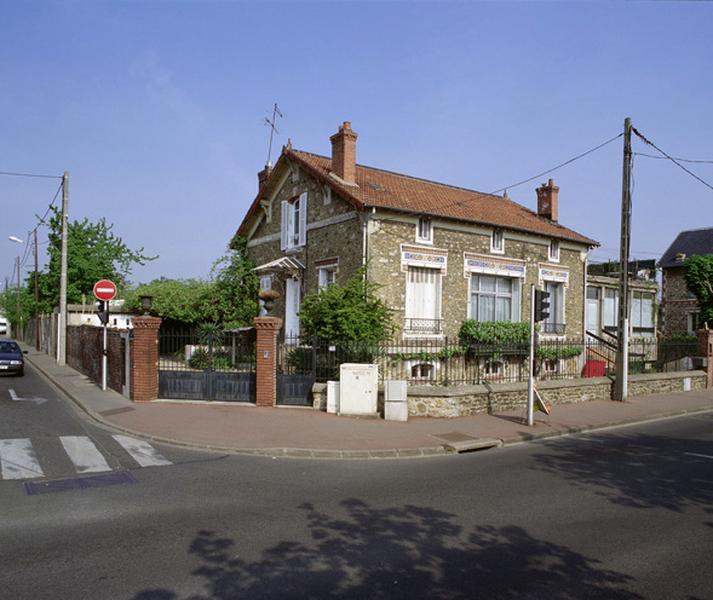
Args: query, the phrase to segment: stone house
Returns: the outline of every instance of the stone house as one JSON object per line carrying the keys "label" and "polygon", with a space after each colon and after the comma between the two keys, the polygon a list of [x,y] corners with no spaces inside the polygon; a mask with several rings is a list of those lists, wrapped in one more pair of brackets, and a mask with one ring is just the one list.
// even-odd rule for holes
{"label": "stone house", "polygon": [[698,303],[695,297],[688,289],[685,279],[684,261],[689,257],[700,255],[713,254],[713,227],[705,228],[680,232],[658,262],[658,266],[662,271],[662,307],[663,335],[667,338],[674,336],[694,336],[700,325]]}
{"label": "stone house", "polygon": [[394,313],[399,339],[432,340],[456,339],[462,322],[469,318],[484,321],[528,321],[531,283],[551,292],[551,317],[542,326],[543,336],[582,340],[585,327],[584,306],[587,252],[598,243],[558,223],[558,188],[552,180],[537,189],[537,211],[530,210],[505,196],[487,194],[355,163],[357,135],[346,121],[331,138],[331,156],[322,156],[285,146],[273,169],[269,166],[258,174],[259,190],[236,233],[246,237],[249,255],[256,262],[262,288],[274,288],[281,294],[272,313],[284,319],[284,334],[291,336],[299,334],[299,306],[304,295],[347,278],[365,264],[367,278],[380,286],[378,292]]}

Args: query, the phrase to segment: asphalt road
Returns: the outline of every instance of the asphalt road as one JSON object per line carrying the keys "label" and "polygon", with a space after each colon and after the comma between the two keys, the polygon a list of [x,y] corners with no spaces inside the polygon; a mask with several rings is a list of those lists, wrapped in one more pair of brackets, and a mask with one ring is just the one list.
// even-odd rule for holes
{"label": "asphalt road", "polygon": [[[129,482],[28,494],[25,480],[0,480],[0,596],[4,598],[180,599],[279,598],[651,598],[691,600],[713,598],[713,413],[467,455],[402,460],[326,461],[230,456],[152,445],[169,464],[140,468],[124,447],[111,445],[113,432],[90,424],[29,369],[25,379],[0,379],[0,439],[30,439],[46,478],[77,479],[76,469],[53,441],[61,436],[89,438],[111,464],[111,473],[129,473]],[[10,400],[7,390],[13,386],[19,396],[49,398],[41,405]]]}

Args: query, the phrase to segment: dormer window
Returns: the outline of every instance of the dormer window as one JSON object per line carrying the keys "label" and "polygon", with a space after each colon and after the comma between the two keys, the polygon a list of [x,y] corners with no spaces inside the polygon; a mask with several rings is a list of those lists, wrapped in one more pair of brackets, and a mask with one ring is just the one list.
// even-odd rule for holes
{"label": "dormer window", "polygon": [[423,243],[432,243],[433,239],[433,231],[431,219],[427,217],[420,217],[417,224],[416,241]]}
{"label": "dormer window", "polygon": [[491,235],[491,246],[490,251],[493,253],[504,254],[504,234],[502,229],[494,229]]}
{"label": "dormer window", "polygon": [[554,239],[550,241],[548,257],[549,261],[554,262],[560,262],[560,245],[558,240]]}

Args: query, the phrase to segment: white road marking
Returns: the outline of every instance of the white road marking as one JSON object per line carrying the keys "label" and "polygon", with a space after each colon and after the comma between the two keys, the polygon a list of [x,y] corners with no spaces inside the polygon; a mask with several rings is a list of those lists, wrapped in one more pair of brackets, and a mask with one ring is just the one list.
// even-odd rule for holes
{"label": "white road marking", "polygon": [[712,455],[708,455],[695,453],[686,452],[683,454],[690,456],[705,458],[712,459],[713,461],[713,457]]}
{"label": "white road marking", "polygon": [[113,437],[134,459],[141,467],[170,465],[173,463],[166,459],[154,448],[147,442],[123,435],[113,435]]}
{"label": "white road marking", "polygon": [[2,479],[22,479],[42,477],[44,474],[39,464],[30,440],[25,438],[19,439],[8,439],[0,440],[0,460]]}
{"label": "white road marking", "polygon": [[47,399],[35,397],[27,398],[18,397],[14,389],[8,389],[11,400],[16,401],[29,401],[34,403],[37,405],[43,404],[43,403],[47,402]]}
{"label": "white road marking", "polygon": [[112,470],[93,442],[87,436],[61,436],[60,440],[67,454],[74,465],[77,473],[102,472]]}

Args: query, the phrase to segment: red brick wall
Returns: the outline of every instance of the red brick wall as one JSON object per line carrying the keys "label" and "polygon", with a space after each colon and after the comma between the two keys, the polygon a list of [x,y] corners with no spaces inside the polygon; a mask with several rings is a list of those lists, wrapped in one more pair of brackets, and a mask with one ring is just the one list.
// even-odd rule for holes
{"label": "red brick wall", "polygon": [[[103,329],[87,325],[67,326],[67,364],[71,367],[87,376],[91,380],[101,385],[102,349]],[[112,329],[107,331],[107,386],[117,392],[122,393],[123,368],[124,364],[121,339],[121,331]]]}
{"label": "red brick wall", "polygon": [[161,322],[160,318],[145,316],[133,318],[133,327],[131,335],[131,399],[138,402],[150,401],[158,398],[158,363],[159,359],[158,338],[158,332]]}

